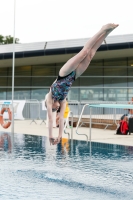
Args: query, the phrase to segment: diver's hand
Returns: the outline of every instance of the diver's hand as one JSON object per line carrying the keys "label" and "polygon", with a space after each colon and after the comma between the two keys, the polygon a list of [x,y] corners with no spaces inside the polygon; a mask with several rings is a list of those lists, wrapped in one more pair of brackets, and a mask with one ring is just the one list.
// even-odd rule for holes
{"label": "diver's hand", "polygon": [[59,143],[60,143],[62,137],[60,136],[56,137],[58,138],[50,137],[49,136],[50,145],[53,144],[51,145],[55,145]]}
{"label": "diver's hand", "polygon": [[52,137],[49,137],[50,146],[51,144],[54,145],[55,144],[56,138]]}
{"label": "diver's hand", "polygon": [[55,141],[54,144],[56,144],[60,143],[62,137],[60,136],[58,136]]}

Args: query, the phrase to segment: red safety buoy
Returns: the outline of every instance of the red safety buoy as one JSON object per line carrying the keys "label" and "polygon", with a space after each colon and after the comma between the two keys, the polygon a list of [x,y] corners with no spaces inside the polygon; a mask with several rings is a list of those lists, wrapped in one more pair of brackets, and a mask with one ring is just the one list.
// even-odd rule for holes
{"label": "red safety buoy", "polygon": [[[2,108],[1,112],[0,113],[0,124],[1,124],[3,128],[7,129],[11,124],[12,116],[12,114],[9,108]],[[6,123],[3,118],[3,114],[6,110],[7,111],[9,116],[9,119]]]}

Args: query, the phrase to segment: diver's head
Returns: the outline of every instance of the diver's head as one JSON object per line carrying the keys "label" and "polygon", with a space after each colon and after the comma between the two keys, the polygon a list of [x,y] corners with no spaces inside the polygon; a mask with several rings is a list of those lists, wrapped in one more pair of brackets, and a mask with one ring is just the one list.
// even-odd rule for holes
{"label": "diver's head", "polygon": [[53,112],[57,111],[60,107],[60,105],[59,101],[56,101],[52,103],[52,112]]}
{"label": "diver's head", "polygon": [[[53,112],[57,111],[60,107],[60,102],[58,101],[54,101],[54,99],[52,99],[52,112]],[[47,95],[49,94],[46,94],[45,99],[45,106],[47,109],[47,100],[48,102],[47,98],[48,96]]]}

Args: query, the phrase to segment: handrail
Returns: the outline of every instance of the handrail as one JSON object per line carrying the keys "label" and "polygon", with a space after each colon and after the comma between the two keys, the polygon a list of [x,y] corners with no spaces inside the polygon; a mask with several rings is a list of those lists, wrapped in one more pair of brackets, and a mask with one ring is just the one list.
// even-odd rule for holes
{"label": "handrail", "polygon": [[85,134],[79,134],[78,131],[79,124],[81,120],[82,116],[83,113],[86,106],[89,106],[89,104],[85,104],[82,109],[78,122],[76,128],[76,133],[79,135],[85,135],[87,139],[88,142],[88,136]]}
{"label": "handrail", "polygon": [[65,131],[66,127],[67,126],[70,115],[71,113],[71,140],[73,140],[73,112],[71,111],[69,111],[66,121],[64,128],[64,133],[67,134],[68,134],[68,139],[70,139],[70,134],[69,133]]}

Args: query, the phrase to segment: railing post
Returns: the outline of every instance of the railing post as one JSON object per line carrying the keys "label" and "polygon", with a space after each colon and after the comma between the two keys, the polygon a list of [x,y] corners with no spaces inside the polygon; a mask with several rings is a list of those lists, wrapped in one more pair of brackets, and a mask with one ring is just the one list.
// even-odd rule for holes
{"label": "railing post", "polygon": [[[64,128],[64,133],[69,135],[69,140],[71,137],[71,140],[73,140],[73,112],[71,110],[68,114],[68,116],[66,120],[66,122]],[[67,125],[70,114],[71,114],[71,136],[70,138],[70,134],[67,132],[66,132],[65,128],[66,130],[66,125]]]}
{"label": "railing post", "polygon": [[88,136],[85,134],[79,134],[78,131],[79,124],[82,117],[82,115],[86,106],[89,106],[89,104],[85,104],[83,107],[83,108],[79,117],[79,118],[76,128],[76,133],[79,135],[85,135],[87,139],[88,142]]}
{"label": "railing post", "polygon": [[90,145],[90,157],[91,155],[91,110],[92,108],[90,106],[90,132],[89,139],[90,143],[89,141]]}

